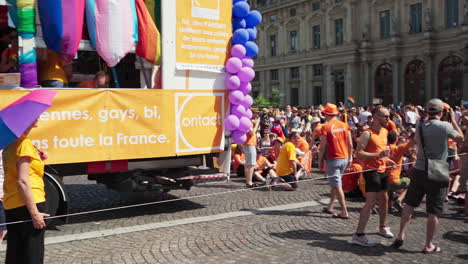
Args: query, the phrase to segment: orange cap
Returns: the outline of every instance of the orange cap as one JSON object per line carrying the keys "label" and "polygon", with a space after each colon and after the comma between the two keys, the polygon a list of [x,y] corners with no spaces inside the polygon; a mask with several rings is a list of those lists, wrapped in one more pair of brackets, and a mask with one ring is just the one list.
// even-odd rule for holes
{"label": "orange cap", "polygon": [[337,107],[335,104],[327,103],[325,107],[322,111],[323,114],[328,115],[334,116],[339,114]]}
{"label": "orange cap", "polygon": [[451,108],[452,107],[448,104],[444,102],[444,106],[443,110],[447,110]]}

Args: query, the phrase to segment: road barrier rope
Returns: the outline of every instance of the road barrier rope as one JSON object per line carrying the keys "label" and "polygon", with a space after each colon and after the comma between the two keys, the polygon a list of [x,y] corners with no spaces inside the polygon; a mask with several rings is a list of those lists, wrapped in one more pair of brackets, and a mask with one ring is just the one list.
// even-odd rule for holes
{"label": "road barrier rope", "polygon": [[[250,191],[272,187],[281,187],[277,184],[271,185],[268,184],[250,188],[243,188],[234,190],[215,193],[201,195],[195,196],[191,196],[160,201],[149,202],[145,203],[108,208],[74,213],[45,217],[44,220],[49,220],[61,218],[78,216],[98,213],[119,210],[138,207],[175,202],[179,201],[196,199],[227,194]],[[289,183],[301,183],[327,179],[334,176],[339,176],[339,173],[331,176],[319,177],[308,179],[294,181]],[[24,220],[2,223],[0,226],[4,226],[23,223],[32,222],[31,218],[30,220]],[[366,170],[356,171],[340,174],[342,176],[372,171],[375,169],[368,169]],[[415,164],[415,160],[414,162],[410,162],[404,163],[400,165],[396,165],[386,166],[385,169],[405,166],[408,165]],[[467,155],[468,153],[462,153],[457,156]],[[455,157],[458,155],[447,156],[450,157]]]}

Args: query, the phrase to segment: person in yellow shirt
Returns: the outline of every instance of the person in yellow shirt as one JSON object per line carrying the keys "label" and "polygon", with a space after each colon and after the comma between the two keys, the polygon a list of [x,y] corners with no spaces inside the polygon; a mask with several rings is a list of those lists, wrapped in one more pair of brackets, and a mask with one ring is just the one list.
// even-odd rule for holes
{"label": "person in yellow shirt", "polygon": [[67,62],[61,59],[59,54],[52,50],[46,49],[37,49],[38,59],[38,68],[40,85],[43,87],[68,87],[69,82],[72,76],[72,62]]}
{"label": "person in yellow shirt", "polygon": [[277,161],[276,174],[286,183],[279,185],[287,190],[294,191],[298,188],[297,180],[298,178],[297,171],[297,166],[301,164],[296,160],[296,149],[295,144],[297,144],[300,139],[300,135],[296,132],[289,133],[289,140],[281,149]]}
{"label": "person in yellow shirt", "polygon": [[31,220],[27,222],[9,225],[7,226],[8,232],[6,259],[5,263],[9,264],[18,263],[43,263],[44,255],[44,242],[45,224],[44,217],[49,216],[46,212],[44,181],[43,182],[45,154],[37,150],[27,136],[31,129],[37,126],[37,119],[36,122],[18,139],[5,148],[2,155],[5,174],[4,185],[4,205],[7,222]]}

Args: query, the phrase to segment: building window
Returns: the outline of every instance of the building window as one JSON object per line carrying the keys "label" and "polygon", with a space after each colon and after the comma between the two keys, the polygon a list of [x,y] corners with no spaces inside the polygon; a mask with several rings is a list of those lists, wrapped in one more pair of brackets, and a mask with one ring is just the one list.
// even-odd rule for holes
{"label": "building window", "polygon": [[335,0],[335,3],[339,4],[337,3],[342,3],[344,1],[342,0]]}
{"label": "building window", "polygon": [[320,29],[320,25],[317,25],[313,26],[313,48],[316,49],[320,49],[321,43]]}
{"label": "building window", "polygon": [[417,3],[417,4],[410,5],[410,33],[418,33],[422,32],[422,5],[421,3]]}
{"label": "building window", "polygon": [[297,31],[291,31],[290,34],[290,49],[292,53],[295,53],[297,50]]}
{"label": "building window", "polygon": [[380,39],[386,39],[390,37],[390,11],[386,10],[379,13],[380,27]]}
{"label": "building window", "polygon": [[459,23],[459,1],[457,0],[445,0],[445,5],[446,25],[448,28],[453,27],[457,27]]}
{"label": "building window", "polygon": [[270,38],[270,56],[276,56],[277,52],[276,54],[276,35],[271,35]]}
{"label": "building window", "polygon": [[277,16],[275,15],[271,15],[270,18],[271,23],[272,22],[276,21]]}
{"label": "building window", "polygon": [[323,67],[322,64],[314,64],[313,67],[313,76],[322,76],[322,71]]}
{"label": "building window", "polygon": [[340,45],[343,44],[343,19],[338,19],[336,20],[335,21],[335,43],[336,45]]}
{"label": "building window", "polygon": [[300,105],[299,104],[299,89],[297,88],[292,88],[291,91],[291,105],[296,106]]}
{"label": "building window", "polygon": [[270,77],[271,81],[278,81],[279,79],[279,74],[278,69],[272,69],[274,70],[270,70]]}
{"label": "building window", "polygon": [[335,101],[336,103],[340,102],[344,102],[344,93],[345,89],[344,78],[344,71],[340,70],[333,72],[335,88]]}
{"label": "building window", "polygon": [[290,16],[292,17],[296,16],[296,8],[292,8],[288,11],[290,11]]}
{"label": "building window", "polygon": [[320,9],[320,2],[313,2],[312,5],[312,11],[316,11]]}
{"label": "building window", "polygon": [[290,68],[290,73],[291,79],[299,79],[300,77],[300,68],[298,67],[294,67]]}
{"label": "building window", "polygon": [[322,87],[320,86],[315,86],[314,89],[314,105],[319,105],[323,103],[322,100]]}

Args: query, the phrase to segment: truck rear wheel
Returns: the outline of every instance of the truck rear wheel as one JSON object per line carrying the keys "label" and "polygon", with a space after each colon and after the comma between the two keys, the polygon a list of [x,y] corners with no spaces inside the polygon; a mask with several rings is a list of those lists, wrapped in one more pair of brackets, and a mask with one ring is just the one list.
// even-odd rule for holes
{"label": "truck rear wheel", "polygon": [[[44,186],[46,195],[46,199],[47,213],[51,216],[63,215],[67,214],[67,202],[68,200],[65,191],[63,183],[59,177],[51,174],[46,173],[44,176]],[[67,220],[64,218],[57,218],[49,222],[49,226],[54,226],[60,222],[64,222]]]}

